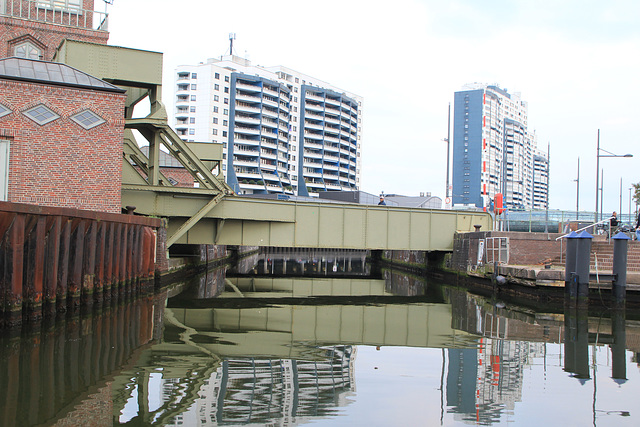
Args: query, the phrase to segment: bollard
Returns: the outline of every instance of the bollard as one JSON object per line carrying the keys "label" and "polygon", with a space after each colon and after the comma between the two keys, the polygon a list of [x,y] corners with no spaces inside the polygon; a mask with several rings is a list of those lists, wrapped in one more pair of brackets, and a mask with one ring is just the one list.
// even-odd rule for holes
{"label": "bollard", "polygon": [[577,291],[578,300],[583,303],[588,302],[589,282],[590,267],[591,247],[593,236],[583,230],[577,237],[576,254],[576,264],[575,268],[578,282],[578,293]]}
{"label": "bollard", "polygon": [[572,293],[572,287],[575,283],[575,281],[572,277],[576,272],[576,260],[577,238],[578,234],[572,230],[566,238],[567,245],[566,249],[565,264],[565,296],[571,296],[571,294],[575,294],[576,290],[574,289]]}
{"label": "bollard", "polygon": [[612,238],[614,240],[613,257],[613,270],[614,280],[612,284],[612,297],[615,307],[622,307],[625,305],[626,295],[626,279],[627,265],[628,243],[630,239],[626,234],[620,232]]}

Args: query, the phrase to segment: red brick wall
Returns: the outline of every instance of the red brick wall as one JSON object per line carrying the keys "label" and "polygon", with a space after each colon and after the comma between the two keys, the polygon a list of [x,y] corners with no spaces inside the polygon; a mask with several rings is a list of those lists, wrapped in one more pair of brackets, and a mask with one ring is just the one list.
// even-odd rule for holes
{"label": "red brick wall", "polygon": [[[27,38],[44,50],[43,60],[51,60],[56,50],[64,38],[103,44],[107,44],[109,33],[105,31],[93,31],[93,19],[100,19],[103,15],[89,14],[80,15],[66,14],[62,15],[63,23],[71,19],[71,26],[48,23],[16,17],[0,16],[0,58],[13,56],[13,46]],[[39,13],[41,19],[44,11],[33,8],[30,15],[26,12],[26,0],[22,0],[23,8],[23,16],[37,17]],[[84,0],[83,5],[84,9],[93,10],[93,0]],[[14,15],[18,15],[19,0],[13,0],[15,5]],[[11,0],[7,0],[7,14],[11,13]],[[56,12],[56,19],[60,19],[60,12]],[[52,11],[47,11],[51,17]]]}
{"label": "red brick wall", "polygon": [[[124,94],[6,80],[0,80],[1,103],[13,112],[0,118],[0,139],[10,140],[9,181],[8,201],[49,206],[67,207],[116,213],[121,212],[121,189],[122,147],[124,123]],[[43,104],[58,114],[60,118],[42,126],[25,116],[22,112],[39,104]],[[107,121],[89,130],[85,129],[69,118],[87,108]]]}

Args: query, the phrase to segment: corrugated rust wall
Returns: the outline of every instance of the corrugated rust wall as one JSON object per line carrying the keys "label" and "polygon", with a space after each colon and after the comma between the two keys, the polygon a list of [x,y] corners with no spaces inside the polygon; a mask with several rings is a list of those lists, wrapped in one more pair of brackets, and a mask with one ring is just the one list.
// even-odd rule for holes
{"label": "corrugated rust wall", "polygon": [[23,317],[37,319],[52,313],[65,311],[83,306],[88,307],[105,302],[124,294],[139,292],[144,284],[155,276],[156,231],[162,224],[161,220],[138,216],[0,202],[0,326],[5,327],[21,324]]}

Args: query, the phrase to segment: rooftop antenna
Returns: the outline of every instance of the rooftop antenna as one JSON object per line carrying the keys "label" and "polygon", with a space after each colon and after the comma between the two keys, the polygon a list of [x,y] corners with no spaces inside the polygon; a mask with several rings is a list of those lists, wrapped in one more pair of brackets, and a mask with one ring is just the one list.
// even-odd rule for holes
{"label": "rooftop antenna", "polygon": [[233,55],[233,40],[237,39],[236,38],[236,34],[234,33],[229,33],[230,47],[230,55]]}

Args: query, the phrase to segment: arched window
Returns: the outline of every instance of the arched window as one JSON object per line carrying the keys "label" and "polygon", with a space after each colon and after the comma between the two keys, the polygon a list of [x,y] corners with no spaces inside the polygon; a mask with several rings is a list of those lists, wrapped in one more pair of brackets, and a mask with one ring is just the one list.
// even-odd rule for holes
{"label": "arched window", "polygon": [[43,59],[43,54],[42,50],[33,44],[29,42],[24,42],[19,44],[14,47],[14,56],[22,58],[39,60],[37,59]]}

